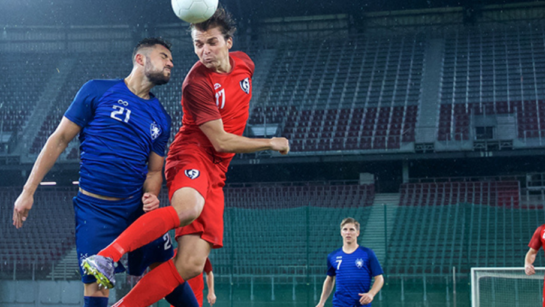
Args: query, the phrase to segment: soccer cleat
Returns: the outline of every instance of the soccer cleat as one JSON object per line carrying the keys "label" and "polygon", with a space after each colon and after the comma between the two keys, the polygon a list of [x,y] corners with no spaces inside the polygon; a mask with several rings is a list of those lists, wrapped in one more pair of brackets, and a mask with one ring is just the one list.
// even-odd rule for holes
{"label": "soccer cleat", "polygon": [[115,271],[113,259],[97,255],[93,255],[83,260],[81,265],[83,271],[85,275],[91,275],[95,277],[99,286],[108,289],[112,289],[115,285]]}

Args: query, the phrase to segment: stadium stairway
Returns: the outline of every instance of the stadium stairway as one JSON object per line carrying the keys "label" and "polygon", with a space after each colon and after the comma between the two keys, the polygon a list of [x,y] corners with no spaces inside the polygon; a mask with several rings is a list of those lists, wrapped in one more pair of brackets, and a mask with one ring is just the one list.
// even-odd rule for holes
{"label": "stadium stairway", "polygon": [[[261,54],[258,58],[256,62],[256,69],[253,79],[252,77],[253,85],[252,91],[254,97],[258,97],[261,93],[262,89],[265,84],[267,80],[268,72],[272,70],[272,65],[276,56],[276,49],[265,49],[267,50],[262,50]],[[255,103],[256,99],[252,99],[251,103]],[[255,107],[255,104],[250,107]]]}
{"label": "stadium stairway", "polygon": [[[386,257],[386,251],[385,238],[390,238],[393,228],[397,209],[400,202],[400,193],[384,193],[382,194],[375,194],[375,197],[371,211],[367,222],[361,230],[361,241],[363,246],[370,248],[374,251],[381,265],[384,265]],[[385,212],[386,214],[386,226],[385,223]]]}
{"label": "stadium stairway", "polygon": [[68,280],[79,279],[80,275],[79,272],[76,247],[74,246],[71,250],[64,255],[61,259],[53,268],[48,276],[47,274],[47,279],[58,280]]}
{"label": "stadium stairway", "polygon": [[444,41],[441,39],[432,39],[427,45],[424,64],[422,83],[429,86],[422,86],[422,95],[417,124],[415,137],[417,143],[432,143],[436,140],[437,122],[437,117],[439,106],[439,90],[440,85],[437,80],[441,79],[442,68],[441,66],[444,50]]}
{"label": "stadium stairway", "polygon": [[[76,59],[72,58],[68,58],[59,61],[57,69],[47,80],[47,84],[37,103],[39,107],[34,109],[25,127],[22,141],[17,145],[16,152],[27,154],[31,147],[32,143],[43,123],[46,119],[50,109],[59,102],[57,100],[61,89],[66,82],[69,75],[76,63]],[[29,162],[33,162],[36,157],[27,157]],[[26,156],[23,154],[22,158]]]}

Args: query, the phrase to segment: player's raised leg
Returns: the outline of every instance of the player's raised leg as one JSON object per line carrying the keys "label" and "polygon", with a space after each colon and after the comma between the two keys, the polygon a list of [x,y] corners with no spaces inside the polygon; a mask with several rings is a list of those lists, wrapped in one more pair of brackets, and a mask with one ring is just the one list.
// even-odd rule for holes
{"label": "player's raised leg", "polygon": [[[98,257],[94,256],[90,257],[86,260],[87,266],[95,268],[97,264],[106,269],[106,265],[102,266],[103,263],[111,263],[119,261],[124,254],[134,250],[154,240],[158,237],[172,229],[188,225],[196,219],[201,214],[204,204],[204,198],[195,189],[186,187],[179,190],[174,194],[176,201],[172,200],[172,206],[154,210],[145,214],[137,220],[128,228],[110,245],[98,253]],[[109,272],[101,272],[105,275],[109,275]]]}
{"label": "player's raised leg", "polygon": [[[124,254],[134,250],[152,241],[166,232],[177,227],[188,225],[199,216],[202,211],[204,204],[204,199],[202,195],[193,188],[186,187],[177,190],[172,199],[172,206],[154,210],[145,214],[136,221],[129,227],[111,244],[96,255],[86,259],[83,263],[86,273],[95,276],[107,288],[112,288],[114,283],[109,280],[114,276],[113,263],[119,261]],[[203,177],[202,180],[207,181]]]}
{"label": "player's raised leg", "polygon": [[[193,200],[200,200],[199,195],[206,195],[206,203],[199,217],[188,226],[176,229],[176,236],[179,246],[178,252],[173,261],[161,266],[154,270],[160,270],[152,275],[148,274],[127,297],[123,299],[123,303],[118,306],[145,306],[155,302],[169,293],[175,287],[186,280],[199,275],[202,271],[207,258],[212,248],[218,248],[222,247],[223,231],[223,216],[224,198],[222,190],[223,182],[223,177],[211,172],[211,169],[194,160],[191,156],[186,156],[183,163],[167,172],[168,187],[171,195],[171,204],[175,207],[184,207]],[[198,171],[198,176],[187,176],[185,170],[188,169]],[[146,289],[145,293],[141,293],[140,289]],[[168,276],[163,280],[159,280],[164,276]]]}
{"label": "player's raised leg", "polygon": [[179,246],[177,256],[172,260],[162,264],[143,277],[134,288],[123,298],[114,305],[116,307],[143,307],[151,305],[169,294],[185,280],[192,278],[198,275],[203,271],[206,260],[211,250],[212,246],[209,242],[203,240],[197,235],[184,235],[178,239]]}

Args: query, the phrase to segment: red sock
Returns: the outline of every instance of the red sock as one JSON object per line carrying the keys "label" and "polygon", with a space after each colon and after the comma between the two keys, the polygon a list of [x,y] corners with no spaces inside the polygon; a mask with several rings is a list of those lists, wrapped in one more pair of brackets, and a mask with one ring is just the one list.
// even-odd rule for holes
{"label": "red sock", "polygon": [[184,282],[177,270],[172,259],[163,263],[156,268],[152,270],[142,278],[128,294],[111,307],[147,307],[157,302],[173,291],[176,287]]}
{"label": "red sock", "polygon": [[132,251],[149,243],[158,238],[170,230],[180,226],[180,221],[176,211],[172,206],[166,207],[154,210],[143,215],[127,228],[120,236],[104,249],[98,253],[98,255],[112,258],[117,263],[125,253]]}

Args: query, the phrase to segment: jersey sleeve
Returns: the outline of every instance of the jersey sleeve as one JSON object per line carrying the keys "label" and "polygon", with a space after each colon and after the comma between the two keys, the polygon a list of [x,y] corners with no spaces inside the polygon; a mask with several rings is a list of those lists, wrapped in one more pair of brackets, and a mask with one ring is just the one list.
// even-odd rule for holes
{"label": "jersey sleeve", "polygon": [[331,258],[329,255],[327,258],[327,275],[330,276],[336,276],[336,272],[335,267],[333,263],[331,263]]}
{"label": "jersey sleeve", "polygon": [[204,269],[203,271],[207,274],[208,274],[213,271],[212,265],[209,259],[210,258],[207,258],[205,264]]}
{"label": "jersey sleeve", "polygon": [[182,94],[184,109],[186,111],[191,115],[196,125],[200,125],[213,120],[221,119],[221,115],[215,103],[215,95],[213,89],[204,76],[197,75],[190,80],[188,80],[183,89]]}
{"label": "jersey sleeve", "polygon": [[250,75],[252,78],[255,70],[255,64],[247,54],[243,52],[239,51],[234,51],[236,52],[232,52],[232,54],[242,60],[247,67],[250,73]]}
{"label": "jersey sleeve", "polygon": [[162,157],[166,156],[166,152],[167,144],[170,138],[171,126],[171,121],[170,116],[167,115],[162,127],[163,130],[161,134],[153,143],[152,151]]}
{"label": "jersey sleeve", "polygon": [[81,87],[71,104],[63,116],[65,117],[79,126],[83,128],[93,119],[95,111],[96,106],[95,105],[96,89],[93,81],[89,81]]}
{"label": "jersey sleeve", "polygon": [[370,249],[368,249],[369,262],[368,263],[371,274],[373,277],[384,274],[383,273],[383,271],[379,262],[374,252]]}
{"label": "jersey sleeve", "polygon": [[539,250],[542,246],[541,238],[540,238],[542,230],[543,230],[543,224],[542,226],[538,227],[534,233],[529,244],[527,245],[531,248],[535,250]]}

